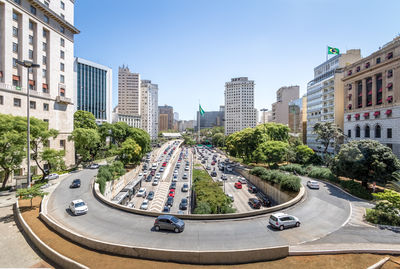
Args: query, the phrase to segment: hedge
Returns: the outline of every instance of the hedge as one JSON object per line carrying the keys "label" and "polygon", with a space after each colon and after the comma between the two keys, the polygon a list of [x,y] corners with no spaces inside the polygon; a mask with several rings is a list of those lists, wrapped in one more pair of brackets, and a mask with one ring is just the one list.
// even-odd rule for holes
{"label": "hedge", "polygon": [[118,178],[126,173],[123,163],[119,161],[116,161],[109,165],[100,166],[97,176],[97,181],[96,181],[99,185],[100,193],[104,194],[106,183],[107,181],[111,181]]}
{"label": "hedge", "polygon": [[385,225],[396,226],[400,226],[400,216],[397,215],[392,213],[388,213],[381,210],[371,209],[367,209],[366,212],[366,220],[369,222],[376,224]]}
{"label": "hedge", "polygon": [[278,170],[269,170],[265,168],[261,167],[257,167],[250,170],[250,174],[252,174],[261,178],[262,180],[274,183],[280,184],[281,188],[285,190],[297,192],[299,191],[301,187],[300,178],[297,176],[292,175],[281,172]]}

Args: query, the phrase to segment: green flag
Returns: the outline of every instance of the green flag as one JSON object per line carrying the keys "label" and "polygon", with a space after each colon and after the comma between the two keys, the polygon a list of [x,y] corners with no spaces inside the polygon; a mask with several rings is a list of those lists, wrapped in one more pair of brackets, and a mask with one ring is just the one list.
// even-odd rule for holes
{"label": "green flag", "polygon": [[205,112],[204,111],[201,106],[200,104],[199,106],[199,112],[201,116],[203,116]]}
{"label": "green flag", "polygon": [[336,55],[340,54],[340,52],[338,48],[329,47],[328,45],[328,54],[338,54]]}

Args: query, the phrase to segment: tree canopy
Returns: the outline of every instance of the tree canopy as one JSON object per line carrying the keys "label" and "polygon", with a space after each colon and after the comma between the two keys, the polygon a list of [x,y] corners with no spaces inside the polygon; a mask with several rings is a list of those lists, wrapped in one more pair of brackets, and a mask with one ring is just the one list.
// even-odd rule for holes
{"label": "tree canopy", "polygon": [[328,150],[329,146],[330,145],[334,147],[338,144],[339,144],[341,140],[344,136],[342,130],[333,122],[319,122],[314,125],[313,130],[314,128],[313,133],[317,135],[316,141],[322,144],[324,148],[323,147],[323,152],[324,156],[325,156]]}
{"label": "tree canopy", "polygon": [[87,129],[97,129],[97,126],[95,117],[91,112],[80,110],[79,110],[74,113],[74,129],[80,128]]}

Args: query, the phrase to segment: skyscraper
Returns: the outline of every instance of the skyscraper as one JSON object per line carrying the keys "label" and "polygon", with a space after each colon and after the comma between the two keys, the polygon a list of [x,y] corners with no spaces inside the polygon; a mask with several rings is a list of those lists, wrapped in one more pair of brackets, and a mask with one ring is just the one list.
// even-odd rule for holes
{"label": "skyscraper", "polygon": [[283,124],[288,125],[289,121],[288,120],[289,117],[288,112],[289,102],[290,102],[299,98],[299,86],[284,86],[277,90],[276,95],[276,102],[272,104],[272,121],[274,122]]}
{"label": "skyscraper", "polygon": [[[61,6],[59,1],[49,1],[47,6],[39,1],[18,0],[20,1],[0,1],[0,113],[11,114],[17,116],[27,116],[27,91],[29,91],[30,99],[30,116],[49,122],[49,128],[55,129],[59,131],[57,138],[48,140],[50,147],[57,150],[66,150],[64,159],[67,166],[71,166],[75,161],[75,155],[73,143],[68,138],[73,130],[74,96],[74,35],[80,32],[74,26],[74,1],[64,1]],[[41,65],[28,73],[27,68],[18,65],[16,60],[28,60]],[[22,175],[26,173],[25,161],[18,173]],[[38,170],[32,162],[32,173]]]}
{"label": "skyscraper", "polygon": [[230,82],[225,82],[225,136],[241,130],[248,127],[256,127],[256,111],[254,107],[254,81],[250,80],[246,77],[240,77],[238,78],[232,78]]}
{"label": "skyscraper", "polygon": [[77,57],[75,60],[74,70],[76,78],[75,77],[76,94],[75,98],[76,110],[82,110],[91,112],[95,117],[97,123],[107,122],[112,123],[112,72],[111,68]]}
{"label": "skyscraper", "polygon": [[142,80],[141,83],[142,98],[141,107],[142,129],[148,132],[152,140],[153,139],[157,139],[158,133],[158,123],[159,119],[158,112],[158,84],[152,84],[150,80]]}
{"label": "skyscraper", "polygon": [[[173,117],[174,115],[172,106],[164,105],[165,106],[160,106],[158,107],[159,111],[159,119],[160,125],[159,127],[160,131],[172,130],[174,128],[173,121]],[[164,123],[164,122],[166,120],[167,122],[166,127]],[[163,122],[163,125],[161,125],[161,118]]]}
{"label": "skyscraper", "polygon": [[140,87],[141,82],[139,73],[131,73],[128,67],[122,66],[124,67],[119,67],[118,78],[118,101],[119,113],[123,115],[140,115],[141,111],[141,85]]}

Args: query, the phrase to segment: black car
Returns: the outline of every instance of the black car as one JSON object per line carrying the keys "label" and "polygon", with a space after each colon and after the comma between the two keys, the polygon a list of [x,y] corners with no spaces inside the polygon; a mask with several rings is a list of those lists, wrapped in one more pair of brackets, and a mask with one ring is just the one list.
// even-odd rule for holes
{"label": "black car", "polygon": [[216,177],[217,175],[216,171],[212,171],[211,174],[212,177]]}
{"label": "black car", "polygon": [[70,186],[70,188],[79,188],[81,185],[81,180],[79,179],[74,179]]}
{"label": "black car", "polygon": [[179,209],[184,210],[186,210],[188,206],[188,200],[187,198],[183,198],[180,203],[179,208]]}
{"label": "black car", "polygon": [[167,198],[166,206],[168,206],[172,207],[173,205],[174,198],[170,196]]}
{"label": "black car", "polygon": [[258,191],[256,187],[254,186],[249,186],[248,191],[251,193],[257,193]]}
{"label": "black car", "polygon": [[146,182],[151,182],[152,180],[152,176],[153,175],[149,174],[146,179]]}
{"label": "black car", "polygon": [[263,205],[261,206],[268,207],[272,206],[271,202],[267,197],[260,195],[259,194],[258,199],[261,203]]}
{"label": "black car", "polygon": [[176,189],[176,182],[172,182],[170,186],[170,189]]}
{"label": "black car", "polygon": [[151,200],[153,200],[154,196],[154,191],[150,191],[146,198],[146,199]]}
{"label": "black car", "polygon": [[162,213],[169,213],[170,211],[170,207],[169,206],[165,206],[163,209]]}
{"label": "black car", "polygon": [[250,198],[248,203],[249,203],[250,206],[254,209],[260,209],[261,205],[261,203],[258,199],[254,198]]}

